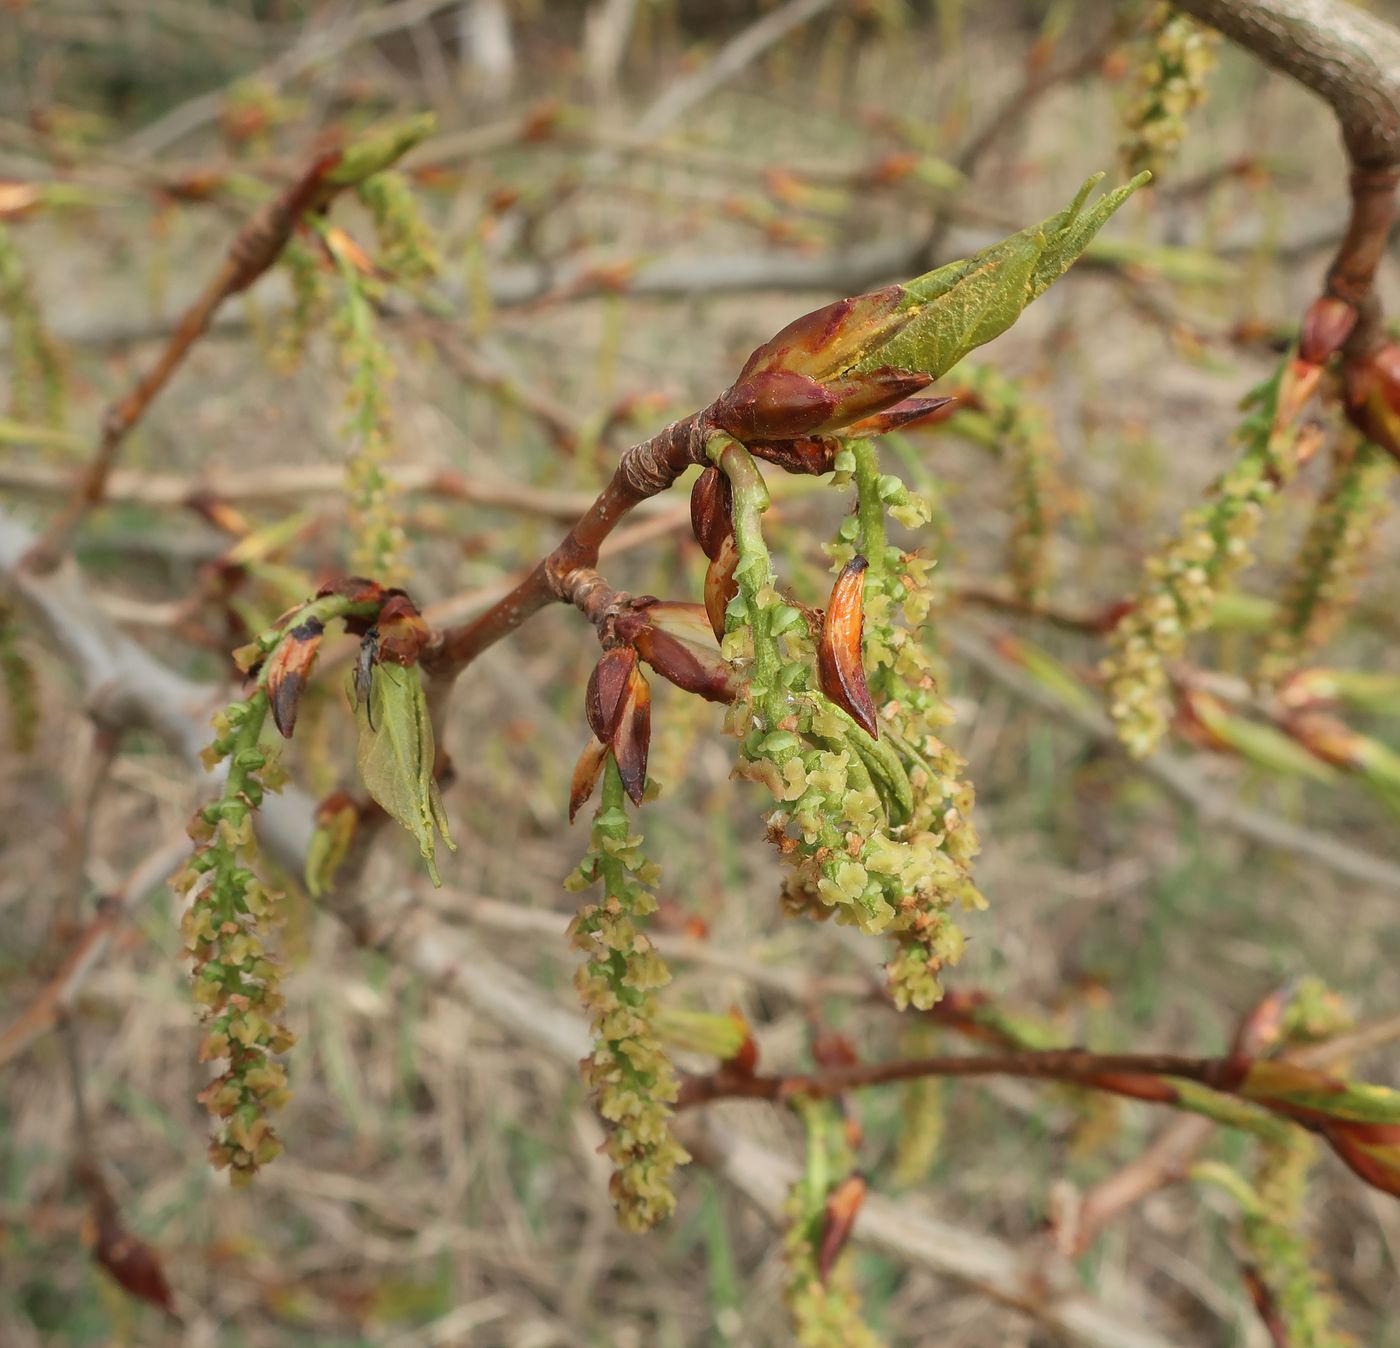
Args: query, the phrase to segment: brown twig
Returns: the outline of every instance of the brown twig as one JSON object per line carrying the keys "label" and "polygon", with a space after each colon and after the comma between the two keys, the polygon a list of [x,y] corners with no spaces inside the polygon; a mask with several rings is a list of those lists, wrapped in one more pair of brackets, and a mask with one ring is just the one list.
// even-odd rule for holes
{"label": "brown twig", "polygon": [[275,261],[302,215],[326,201],[326,176],[340,162],[339,152],[319,155],[287,190],[252,216],[235,237],[220,267],[191,306],[185,312],[156,362],[128,393],[109,406],[103,418],[101,432],[90,461],[81,472],[71,500],[53,519],[26,559],[27,568],[41,573],[54,567],[83,516],[103,498],[108,476],[124,441],[208,327],[216,311],[230,297],[249,287]]}

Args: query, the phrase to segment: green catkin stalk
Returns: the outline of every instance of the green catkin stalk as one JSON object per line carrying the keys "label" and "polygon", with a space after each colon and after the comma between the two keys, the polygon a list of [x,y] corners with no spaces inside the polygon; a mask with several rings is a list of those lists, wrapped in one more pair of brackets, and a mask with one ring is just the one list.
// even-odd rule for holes
{"label": "green catkin stalk", "polygon": [[656,1029],[656,990],[669,982],[670,973],[639,925],[657,906],[651,888],[659,872],[640,852],[641,839],[631,832],[623,783],[614,758],[609,755],[588,853],[565,886],[577,892],[601,882],[603,901],[582,906],[570,926],[571,939],[588,958],[575,977],[575,986],[591,1019],[595,1047],[582,1065],[583,1077],[609,1130],[605,1150],[615,1167],[610,1189],[620,1224],[630,1230],[647,1230],[675,1210],[672,1172],[690,1158],[671,1133],[671,1114],[679,1090],[675,1072],[662,1047]]}
{"label": "green catkin stalk", "polygon": [[841,1252],[823,1281],[819,1261],[828,1197],[849,1170],[852,1160],[836,1105],[830,1101],[799,1100],[794,1104],[806,1131],[806,1159],[803,1173],[790,1192],[785,1209],[788,1222],[783,1243],[788,1270],[784,1296],[792,1318],[795,1342],[802,1348],[880,1348],[880,1341],[863,1319],[861,1303],[850,1276],[848,1251]]}
{"label": "green catkin stalk", "polygon": [[1304,661],[1313,652],[1324,646],[1335,634],[1355,600],[1368,551],[1380,521],[1389,507],[1385,492],[1394,475],[1395,463],[1385,452],[1369,442],[1347,437],[1337,446],[1328,483],[1314,513],[1286,587],[1260,672],[1265,683],[1273,683]]}
{"label": "green catkin stalk", "polygon": [[[891,1179],[896,1188],[905,1189],[921,1185],[929,1179],[941,1149],[945,1129],[948,1081],[935,1075],[904,1082],[899,1088],[898,1125]],[[901,1056],[911,1058],[932,1056],[938,1049],[942,1037],[934,1026],[916,1020],[909,1022],[900,1037]]]}
{"label": "green catkin stalk", "polygon": [[285,246],[279,261],[287,273],[292,296],[292,300],[276,339],[272,357],[275,367],[285,372],[295,369],[301,362],[311,335],[325,321],[330,301],[326,273],[319,251],[304,238],[293,234]]}
{"label": "green catkin stalk", "polygon": [[1291,425],[1276,425],[1280,390],[1291,361],[1287,357],[1270,379],[1251,392],[1244,404],[1250,410],[1236,437],[1243,451],[1233,466],[1216,481],[1206,502],[1185,515],[1173,540],[1146,564],[1144,581],[1131,607],[1109,636],[1110,653],[1102,665],[1108,710],[1123,743],[1133,757],[1145,757],[1157,746],[1169,723],[1169,664],[1183,656],[1188,640],[1210,625],[1215,598],[1252,558],[1251,545],[1266,508],[1296,472],[1298,433]]}
{"label": "green catkin stalk", "polygon": [[1187,116],[1206,100],[1206,80],[1215,63],[1217,36],[1168,4],[1156,4],[1149,14],[1135,77],[1133,97],[1124,112],[1121,148],[1123,159],[1131,174],[1147,169],[1156,174],[1175,156],[1187,134]]}
{"label": "green catkin stalk", "polygon": [[0,223],[0,316],[9,326],[11,375],[10,414],[18,420],[33,420],[50,427],[63,427],[66,401],[66,366],[61,350],[44,325],[34,297],[27,268],[8,230]]}

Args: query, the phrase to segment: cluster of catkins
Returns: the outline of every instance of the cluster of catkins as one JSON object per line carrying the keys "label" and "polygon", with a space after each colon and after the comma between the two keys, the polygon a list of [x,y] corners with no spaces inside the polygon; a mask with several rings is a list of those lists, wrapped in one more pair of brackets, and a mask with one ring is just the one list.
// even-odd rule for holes
{"label": "cluster of catkins", "polygon": [[1149,15],[1134,80],[1134,94],[1124,113],[1123,156],[1130,173],[1148,170],[1158,174],[1179,148],[1187,134],[1187,117],[1206,98],[1206,79],[1215,62],[1216,35],[1163,2],[1154,6]]}

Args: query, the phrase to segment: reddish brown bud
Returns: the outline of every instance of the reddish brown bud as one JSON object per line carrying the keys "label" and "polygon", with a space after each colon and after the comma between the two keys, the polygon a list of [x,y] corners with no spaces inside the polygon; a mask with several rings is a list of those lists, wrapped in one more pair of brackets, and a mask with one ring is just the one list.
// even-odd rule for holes
{"label": "reddish brown bud", "polygon": [[753,374],[766,371],[790,371],[823,381],[849,368],[867,352],[889,340],[914,314],[897,312],[905,292],[902,286],[892,285],[871,293],[837,301],[798,317],[753,352],[740,373],[740,383]]}
{"label": "reddish brown bud", "polygon": [[785,439],[804,435],[831,419],[837,403],[836,395],[808,375],[784,370],[756,371],[732,385],[716,403],[712,412],[714,423],[741,441],[756,439]]}
{"label": "reddish brown bud", "polygon": [[429,628],[411,599],[405,594],[395,594],[383,605],[376,625],[379,631],[379,657],[406,667],[415,664],[430,635]]}
{"label": "reddish brown bud", "polygon": [[908,399],[880,412],[851,423],[848,429],[855,433],[867,435],[881,435],[891,431],[935,424],[945,421],[963,406],[959,399],[950,396],[927,399]]}
{"label": "reddish brown bud", "polygon": [[733,701],[739,689],[733,669],[714,646],[707,612],[702,606],[660,603],[644,611],[645,620],[630,638],[642,659],[675,686],[715,702],[727,704]]}
{"label": "reddish brown bud", "polygon": [[612,737],[612,747],[624,788],[634,805],[640,805],[644,794],[651,727],[651,697],[648,681],[634,665],[627,683],[626,692]]}
{"label": "reddish brown bud", "polygon": [[839,440],[831,436],[805,436],[795,439],[750,441],[747,446],[754,456],[775,464],[788,473],[804,475],[821,476],[833,470],[835,457],[841,448]]}
{"label": "reddish brown bud", "polygon": [[710,466],[702,473],[693,486],[690,503],[692,530],[707,558],[714,559],[726,536],[733,537],[732,510],[732,487],[727,476],[715,466]]}
{"label": "reddish brown bud", "polygon": [[817,1269],[820,1280],[825,1283],[837,1259],[850,1238],[856,1219],[867,1193],[867,1183],[862,1175],[855,1172],[844,1179],[828,1194],[825,1205],[822,1233],[817,1256]]}
{"label": "reddish brown bud", "polygon": [[586,693],[586,714],[590,726],[599,740],[605,743],[610,742],[617,727],[637,658],[636,651],[629,646],[618,646],[605,652],[591,674]]}
{"label": "reddish brown bud", "polygon": [[301,696],[308,680],[324,631],[324,623],[313,617],[287,632],[268,660],[265,679],[265,686],[274,723],[283,737],[290,738],[294,730]]}
{"label": "reddish brown bud", "polygon": [[158,1256],[152,1247],[132,1234],[125,1228],[121,1215],[104,1182],[94,1166],[82,1162],[76,1169],[77,1178],[92,1196],[89,1219],[94,1259],[127,1293],[160,1309],[177,1320],[171,1292]]}
{"label": "reddish brown bud", "polygon": [[868,563],[864,557],[858,555],[846,565],[835,582],[824,616],[818,652],[818,672],[821,689],[830,701],[847,712],[873,739],[879,737],[876,711],[866,678],[863,660],[863,589]]}
{"label": "reddish brown bud", "polygon": [[1257,1003],[1242,1020],[1236,1031],[1231,1048],[1231,1057],[1245,1063],[1262,1056],[1278,1043],[1282,1035],[1285,1015],[1296,994],[1296,985],[1291,981],[1275,989]]}
{"label": "reddish brown bud", "polygon": [[1322,365],[1340,349],[1350,335],[1357,321],[1357,313],[1354,307],[1345,300],[1331,296],[1322,296],[1312,302],[1305,313],[1300,336],[1299,355],[1302,360],[1312,365]]}
{"label": "reddish brown bud", "polygon": [[578,811],[593,794],[611,746],[593,738],[587,742],[576,763],[571,783],[569,810],[569,822],[573,822]]}
{"label": "reddish brown bud", "polygon": [[933,381],[925,374],[884,367],[877,370],[833,381],[823,386],[836,399],[830,417],[824,422],[810,429],[818,432],[839,430],[855,421],[888,409],[928,386]]}
{"label": "reddish brown bud", "polygon": [[810,1048],[813,1059],[820,1068],[835,1071],[856,1067],[860,1061],[859,1053],[849,1036],[834,1030],[824,1030],[813,1037]]}
{"label": "reddish brown bud", "polygon": [[704,605],[717,641],[722,639],[725,632],[725,618],[727,606],[738,592],[738,585],[734,575],[740,558],[736,541],[732,535],[723,541],[715,558],[711,561],[706,573],[704,585]]}

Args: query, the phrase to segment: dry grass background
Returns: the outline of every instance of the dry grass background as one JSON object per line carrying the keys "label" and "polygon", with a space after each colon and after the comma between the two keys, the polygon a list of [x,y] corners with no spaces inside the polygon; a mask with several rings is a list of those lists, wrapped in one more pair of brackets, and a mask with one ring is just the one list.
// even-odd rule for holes
{"label": "dry grass background", "polygon": [[[294,889],[287,939],[295,1096],[280,1125],[290,1151],[242,1194],[207,1169],[193,1021],[171,899],[153,894],[88,983],[80,1007],[92,1102],[115,1190],[131,1225],[161,1249],[188,1323],[177,1329],[125,1299],[91,1266],[81,1238],[82,1205],[67,1176],[73,1112],[58,1042],[46,1038],[0,1076],[0,1344],[196,1345],[774,1345],[788,1342],[779,1251],[767,1221],[697,1166],[683,1176],[678,1217],[648,1239],[615,1230],[593,1120],[574,1074],[377,955],[356,949]],[[978,875],[989,900],[955,980],[1053,1016],[1101,1047],[1218,1050],[1239,1013],[1283,974],[1317,972],[1368,1016],[1400,1003],[1394,896],[1257,847],[1170,801],[1116,756],[955,659],[949,664],[985,842]],[[1316,284],[1325,251],[1279,260],[1272,251],[1335,215],[1342,171],[1321,106],[1228,53],[1178,168],[1178,181],[1247,154],[1278,168],[1265,184],[1228,181],[1197,200],[1128,213],[1121,234],[1197,247],[1254,235],[1228,286],[1175,286],[1082,273],[1056,289],[983,359],[1024,379],[1052,413],[1076,507],[1057,545],[1066,607],[1109,601],[1131,586],[1144,551],[1223,463],[1236,399],[1268,369],[1269,353],[1214,343],[1196,361],[1128,301],[1135,286],[1212,331],[1246,320],[1287,325]],[[585,420],[628,393],[661,397],[592,456],[562,456],[528,415],[459,379],[408,333],[395,334],[399,455],[487,479],[586,489],[628,436],[709,400],[753,343],[829,292],[649,300],[610,297],[496,314],[487,339],[515,370]],[[446,801],[461,848],[432,894],[396,838],[370,892],[419,898],[564,1004],[572,998],[561,886],[584,841],[563,817],[593,637],[559,611],[487,654],[457,698],[448,743],[460,776]],[[880,140],[862,120],[873,109],[944,127],[959,98],[974,126],[1017,82],[1035,5],[971,6],[956,50],[919,5],[902,33],[827,16],[740,76],[680,126],[684,137],[764,164],[822,156],[856,163]],[[42,675],[37,748],[0,758],[0,1001],[8,1024],[55,966],[51,914],[80,885],[85,905],[182,828],[202,788],[158,742],[129,736],[97,805],[84,882],[79,880],[80,803],[98,751],[74,683],[37,637],[23,642]],[[713,947],[812,975],[874,967],[881,950],[782,920],[750,793],[732,784],[717,715],[659,691],[653,770],[666,789],[646,819],[666,898],[708,922]],[[1030,1250],[1060,1183],[1089,1184],[1126,1160],[1167,1120],[1124,1105],[1097,1146],[1086,1143],[1083,1108],[1053,1088],[968,1082],[949,1086],[939,1160],[908,1204]],[[151,351],[145,341],[87,339],[173,310],[231,227],[220,212],[181,208],[157,232],[143,201],[19,232],[46,314],[71,345],[80,429]],[[767,245],[716,207],[731,186],[693,170],[630,156],[601,166],[548,145],[472,161],[452,189],[428,197],[457,278],[491,186],[544,192],[573,169],[584,181],[539,223],[545,252],[582,237],[612,257],[751,251]],[[271,373],[256,344],[236,330],[206,341],[150,416],[125,462],[166,472],[340,461],[341,382],[324,341],[292,377]],[[1108,1231],[1083,1273],[1108,1298],[1146,1298],[1172,1341],[1210,1346],[1263,1343],[1239,1282],[1226,1203],[1183,1187],[1154,1197]],[[220,537],[198,521],[122,506],[94,516],[80,553],[94,588],[113,598],[142,642],[195,675],[215,678],[219,663],[131,609],[180,597]],[[1095,78],[1054,92],[980,169],[974,198],[1007,219],[1038,219],[1088,171],[1114,163],[1114,91]],[[1327,1161],[1315,1186],[1315,1238],[1360,1344],[1400,1344],[1400,1212]],[[857,1262],[873,1319],[893,1344],[1028,1345],[1050,1342],[1032,1321],[923,1271],[865,1252]],[[414,507],[415,594],[428,601],[498,580],[548,544],[556,525],[459,505],[421,502]],[[955,522],[948,571],[964,579],[994,572],[1006,527],[1005,486],[984,450],[925,434],[919,458]],[[575,10],[523,10],[524,62],[513,90],[490,98],[462,78],[446,115],[466,126],[569,88]],[[1221,760],[1200,771],[1287,818],[1393,856],[1394,822],[1353,790],[1283,790]],[[745,1010],[773,1067],[802,1061],[806,1008],[718,965],[678,966],[677,1004]],[[359,52],[309,83],[307,117],[280,130],[278,145],[295,152],[339,88],[378,87],[406,107],[433,95],[398,51]],[[333,681],[299,733],[294,773],[315,791],[333,786],[348,760],[349,725]],[[1393,520],[1364,597],[1377,617],[1348,636],[1347,659],[1395,670]],[[695,592],[697,550],[678,532],[608,568],[629,589]],[[623,127],[670,79],[694,32],[634,52],[602,122]],[[804,492],[783,507],[790,571],[822,581],[818,552],[841,505]],[[821,230],[835,245],[919,234],[927,213],[873,196]],[[78,4],[26,15],[22,55],[80,72],[93,57],[58,21],[90,12]],[[867,1097],[865,1166],[877,1188],[887,1182],[897,1100]],[[872,1056],[898,1047],[889,1013],[829,1004],[823,1011]],[[1304,517],[1294,498],[1249,584],[1269,593]],[[795,1140],[768,1107],[729,1107],[735,1125],[787,1152]],[[340,537],[330,526],[296,556],[310,573],[333,567]],[[550,922],[483,921],[477,895]],[[1079,638],[1040,634],[1063,657],[1090,664],[1093,650]],[[139,87],[132,127],[169,94]],[[948,620],[985,633],[1006,626],[968,610]],[[1367,1060],[1370,1080],[1395,1080],[1395,1056]],[[241,313],[257,328],[276,301],[257,295]],[[157,80],[138,43],[130,52],[136,80]]]}

